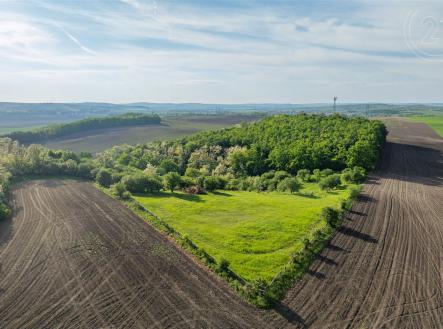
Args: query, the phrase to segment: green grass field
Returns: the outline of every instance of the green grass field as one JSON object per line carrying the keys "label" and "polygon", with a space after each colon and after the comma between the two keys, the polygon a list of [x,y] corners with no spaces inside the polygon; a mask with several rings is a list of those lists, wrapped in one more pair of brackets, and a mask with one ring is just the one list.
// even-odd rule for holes
{"label": "green grass field", "polygon": [[[316,184],[306,184],[301,193],[293,195],[275,192],[263,193],[235,191],[224,191],[195,196],[191,196],[180,192],[138,196],[134,197],[147,208],[184,235],[188,235],[198,246],[204,249],[218,261],[223,257],[231,263],[231,268],[238,274],[248,280],[262,278],[268,280],[272,279],[288,262],[292,253],[300,249],[302,240],[310,235],[315,228],[325,225],[324,221],[320,219],[321,209],[327,206],[339,206],[340,201],[348,197],[348,190],[341,190],[328,193],[321,191]],[[308,195],[313,192],[313,196]]]}
{"label": "green grass field", "polygon": [[442,138],[443,136],[443,116],[412,116],[407,118],[410,120],[416,122],[421,122],[426,124],[433,128]]}

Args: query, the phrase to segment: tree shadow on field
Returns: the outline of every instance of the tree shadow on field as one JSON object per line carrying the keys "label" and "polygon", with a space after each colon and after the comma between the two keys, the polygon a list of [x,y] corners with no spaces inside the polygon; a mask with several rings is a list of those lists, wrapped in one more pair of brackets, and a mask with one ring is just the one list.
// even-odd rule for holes
{"label": "tree shadow on field", "polygon": [[297,193],[297,196],[303,197],[311,199],[319,199],[320,197],[312,193],[308,194],[310,193]]}
{"label": "tree shadow on field", "polygon": [[135,196],[144,197],[151,197],[159,199],[174,198],[192,202],[206,202],[199,195],[191,194],[180,193],[172,192],[174,193],[160,192],[156,192],[158,193],[142,194],[134,194]]}
{"label": "tree shadow on field", "polygon": [[274,306],[274,310],[283,317],[290,323],[292,324],[296,324],[302,328],[307,328],[307,326],[304,319],[290,308],[281,302],[276,302],[278,303]]}
{"label": "tree shadow on field", "polygon": [[362,240],[369,243],[378,243],[378,240],[373,237],[369,235],[355,230],[351,228],[344,226],[342,226],[338,228],[338,232],[342,234]]}
{"label": "tree shadow on field", "polygon": [[230,197],[232,197],[232,195],[228,193],[219,191],[214,191],[212,192],[211,193],[211,194],[219,196]]}
{"label": "tree shadow on field", "polygon": [[309,275],[310,275],[316,278],[321,280],[325,278],[326,277],[325,274],[321,273],[322,272],[317,272],[311,269],[308,269],[306,273]]}

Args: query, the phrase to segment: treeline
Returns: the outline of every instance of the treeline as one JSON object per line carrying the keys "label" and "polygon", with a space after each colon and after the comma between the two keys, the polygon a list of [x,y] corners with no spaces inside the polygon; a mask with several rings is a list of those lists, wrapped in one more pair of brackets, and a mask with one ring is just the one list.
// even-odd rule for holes
{"label": "treeline", "polygon": [[177,141],[149,143],[132,147],[116,147],[101,154],[98,158],[106,167],[118,169],[127,166],[132,168],[164,171],[165,166],[174,167],[175,171],[183,175],[189,170],[197,170],[204,175],[229,176],[239,177],[260,175],[271,170],[283,170],[294,175],[301,169],[331,169],[335,171],[358,166],[370,171],[374,168],[379,158],[386,136],[385,126],[381,122],[355,117],[347,117],[339,115],[313,115],[302,114],[294,116],[279,115],[239,127],[201,133]]}
{"label": "treeline", "polygon": [[76,133],[98,129],[138,125],[161,124],[161,118],[157,115],[148,115],[137,113],[127,113],[125,114],[116,116],[89,118],[63,124],[56,124],[28,131],[21,131],[13,132],[4,136],[18,141],[23,144],[39,143],[44,142],[52,138],[61,137]]}

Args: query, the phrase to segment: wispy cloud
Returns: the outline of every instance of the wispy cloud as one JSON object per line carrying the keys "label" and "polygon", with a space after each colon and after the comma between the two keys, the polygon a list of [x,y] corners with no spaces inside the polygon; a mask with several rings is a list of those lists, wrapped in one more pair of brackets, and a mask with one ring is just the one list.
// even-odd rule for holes
{"label": "wispy cloud", "polygon": [[[371,1],[337,2],[333,8],[327,1],[255,1],[233,2],[124,0],[120,1],[64,2],[47,0],[6,6],[0,9],[3,19],[0,23],[0,69],[4,73],[0,78],[0,98],[11,100],[58,100],[157,101],[251,102],[269,101],[294,102],[325,101],[335,94],[348,101],[384,101],[441,100],[439,85],[443,82],[442,62],[435,58],[426,59],[424,55],[443,53],[443,23],[431,44],[421,42],[426,28],[419,20],[408,25],[415,27],[405,40],[405,23],[412,11],[422,18],[427,14],[443,12],[443,5],[436,1],[420,2],[391,2]],[[20,85],[20,93],[11,87]]]}

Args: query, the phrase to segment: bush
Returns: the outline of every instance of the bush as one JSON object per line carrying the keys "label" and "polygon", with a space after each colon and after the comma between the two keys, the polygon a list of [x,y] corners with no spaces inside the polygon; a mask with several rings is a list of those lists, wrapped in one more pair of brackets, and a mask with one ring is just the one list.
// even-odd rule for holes
{"label": "bush", "polygon": [[310,171],[307,169],[300,169],[299,171],[298,169],[297,176],[296,176],[299,180],[307,182],[310,178]]}
{"label": "bush", "polygon": [[322,211],[322,216],[326,221],[332,228],[337,228],[339,224],[340,220],[340,211],[334,208],[330,207],[325,207]]}
{"label": "bush", "polygon": [[291,177],[291,176],[288,172],[280,170],[280,171],[275,172],[274,179],[277,179],[275,180],[280,181],[286,178]]}
{"label": "bush", "polygon": [[213,191],[217,189],[223,189],[225,183],[220,177],[214,176],[206,176],[204,180],[204,188],[209,191]]}
{"label": "bush", "polygon": [[277,189],[282,192],[290,191],[291,193],[296,192],[300,189],[302,185],[301,184],[296,178],[288,178],[290,177],[286,178],[279,183]]}
{"label": "bush", "polygon": [[331,175],[321,179],[319,182],[319,187],[323,190],[329,190],[338,187],[340,184],[340,175],[336,174],[332,174],[334,175]]}
{"label": "bush", "polygon": [[322,177],[321,175],[321,171],[318,169],[314,169],[310,179],[315,182],[319,182],[320,181]]}
{"label": "bush", "polygon": [[335,173],[334,172],[332,169],[325,169],[320,172],[321,177],[327,177]]}
{"label": "bush", "polygon": [[0,204],[0,220],[6,219],[11,213],[11,211],[5,204],[1,203]]}
{"label": "bush", "polygon": [[163,184],[164,188],[170,190],[172,194],[176,188],[180,186],[181,180],[181,176],[176,172],[168,172],[163,178]]}
{"label": "bush", "polygon": [[96,180],[101,186],[108,187],[113,183],[112,175],[110,171],[107,169],[101,169],[97,172],[96,179]]}
{"label": "bush", "polygon": [[130,194],[126,189],[123,183],[122,182],[118,182],[118,183],[111,185],[111,192],[116,196],[124,200],[128,199],[130,198]]}
{"label": "bush", "polygon": [[366,177],[366,173],[365,169],[361,167],[356,166],[351,169],[347,168],[342,171],[341,177],[343,182],[346,183],[363,183]]}

